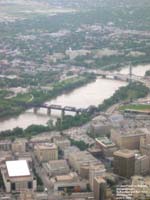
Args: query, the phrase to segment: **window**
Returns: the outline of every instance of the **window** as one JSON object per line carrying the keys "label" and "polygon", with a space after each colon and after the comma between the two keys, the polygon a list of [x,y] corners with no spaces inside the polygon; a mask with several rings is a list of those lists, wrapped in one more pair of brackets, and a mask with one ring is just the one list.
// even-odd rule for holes
{"label": "window", "polygon": [[28,183],[28,189],[32,189],[32,182],[30,180]]}
{"label": "window", "polygon": [[11,183],[11,190],[16,190],[16,184],[15,183]]}

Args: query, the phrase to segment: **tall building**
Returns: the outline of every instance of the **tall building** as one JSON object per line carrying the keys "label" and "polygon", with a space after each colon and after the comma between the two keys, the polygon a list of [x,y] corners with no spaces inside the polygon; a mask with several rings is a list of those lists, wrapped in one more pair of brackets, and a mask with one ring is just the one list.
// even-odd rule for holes
{"label": "tall building", "polygon": [[95,200],[106,200],[106,191],[107,185],[105,180],[101,177],[95,177],[94,182],[94,187],[93,188],[94,192]]}
{"label": "tall building", "polygon": [[135,158],[135,156],[134,152],[130,150],[124,149],[125,150],[120,150],[115,152],[114,155],[114,173],[115,173],[121,176],[129,178],[133,175],[134,175]]}
{"label": "tall building", "polygon": [[51,160],[57,160],[58,158],[58,150],[57,146],[53,143],[38,143],[40,144],[36,144],[34,147],[34,151],[36,156],[40,162],[47,162]]}
{"label": "tall building", "polygon": [[91,165],[89,169],[89,181],[91,190],[93,191],[94,179],[94,178],[99,176],[103,177],[105,174],[106,170],[104,166],[105,165],[99,164],[95,165]]}

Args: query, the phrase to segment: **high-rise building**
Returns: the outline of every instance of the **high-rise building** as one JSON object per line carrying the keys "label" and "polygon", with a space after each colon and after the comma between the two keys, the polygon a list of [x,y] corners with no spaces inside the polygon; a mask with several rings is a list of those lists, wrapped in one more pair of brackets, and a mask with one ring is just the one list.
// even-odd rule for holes
{"label": "high-rise building", "polygon": [[105,200],[106,198],[106,191],[107,185],[105,180],[101,177],[95,177],[94,182],[94,186],[93,184],[94,187],[93,188],[94,192],[95,200]]}
{"label": "high-rise building", "polygon": [[101,177],[105,175],[106,170],[103,164],[99,164],[95,165],[91,165],[89,169],[89,181],[91,190],[93,191],[94,182],[94,178],[100,176],[101,176]]}
{"label": "high-rise building", "polygon": [[134,152],[130,150],[124,149],[125,150],[120,150],[115,152],[114,155],[114,173],[115,173],[121,176],[129,178],[133,175],[134,175],[135,158],[135,156]]}

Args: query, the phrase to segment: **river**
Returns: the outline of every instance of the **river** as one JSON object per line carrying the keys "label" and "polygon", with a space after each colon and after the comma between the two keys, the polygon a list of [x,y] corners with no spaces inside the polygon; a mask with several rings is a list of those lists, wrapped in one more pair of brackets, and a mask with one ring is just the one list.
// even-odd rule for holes
{"label": "river", "polygon": [[[106,99],[112,96],[116,90],[122,86],[125,86],[127,83],[120,81],[114,80],[110,80],[102,79],[98,78],[95,82],[90,83],[75,90],[67,94],[65,94],[61,95],[54,99],[47,102],[45,103],[50,104],[55,104],[63,106],[73,106],[79,108],[85,108],[91,105],[96,105],[96,106],[101,103]],[[12,117],[8,119],[1,120],[0,123],[0,131],[3,131],[8,129],[12,129],[16,127],[26,128],[27,127],[32,124],[40,124],[45,125],[50,118],[51,117],[46,114],[47,113],[46,109],[40,109],[36,115],[33,111],[33,109],[30,109],[16,117]],[[146,66],[139,65],[138,66],[133,68],[133,74],[138,75],[144,75],[146,70],[150,70],[150,65],[144,65]],[[56,119],[60,114],[60,112],[52,111],[52,115],[51,118]],[[129,69],[130,68],[126,67],[119,72],[126,75],[129,71]]]}
{"label": "river", "polygon": [[[127,83],[121,81],[111,80],[102,79],[98,78],[95,82],[90,83],[75,90],[67,94],[65,94],[61,95],[54,99],[50,101],[46,102],[46,104],[55,104],[65,106],[73,106],[79,108],[85,108],[91,105],[97,105],[103,102],[103,100],[108,98],[112,96],[115,91],[120,87],[126,85]],[[32,124],[40,124],[45,125],[50,118],[47,114],[47,110],[45,109],[39,109],[36,115],[33,111],[33,109],[30,109],[16,117],[12,117],[9,119],[2,120],[0,123],[0,131],[11,129],[18,127],[25,128]],[[56,118],[59,114],[60,116],[60,111],[56,112],[57,111],[52,111],[52,118]]]}

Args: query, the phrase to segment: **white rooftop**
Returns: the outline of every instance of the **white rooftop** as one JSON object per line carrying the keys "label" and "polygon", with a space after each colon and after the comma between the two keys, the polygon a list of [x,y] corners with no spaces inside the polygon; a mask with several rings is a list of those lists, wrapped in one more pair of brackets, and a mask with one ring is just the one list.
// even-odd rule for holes
{"label": "white rooftop", "polygon": [[25,176],[29,176],[30,174],[29,168],[26,160],[17,160],[13,161],[6,161],[6,165],[9,177],[14,177]]}

